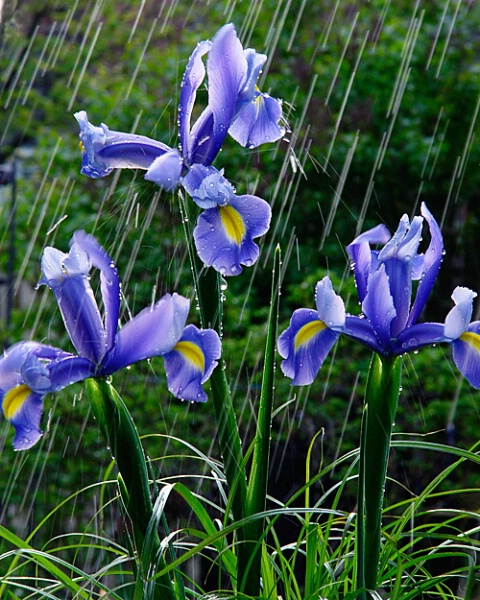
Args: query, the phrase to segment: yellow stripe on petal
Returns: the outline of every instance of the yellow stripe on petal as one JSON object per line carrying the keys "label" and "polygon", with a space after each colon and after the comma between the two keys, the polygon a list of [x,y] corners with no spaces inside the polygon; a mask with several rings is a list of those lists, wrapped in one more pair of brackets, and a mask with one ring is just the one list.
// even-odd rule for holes
{"label": "yellow stripe on petal", "polygon": [[32,392],[30,388],[27,385],[23,384],[11,389],[7,392],[4,398],[2,407],[4,415],[7,420],[11,420],[21,408],[23,404],[28,397]]}
{"label": "yellow stripe on petal", "polygon": [[324,322],[320,320],[316,320],[308,323],[299,329],[295,337],[294,343],[295,351],[300,347],[309,343],[311,339],[321,331],[327,327]]}
{"label": "yellow stripe on petal", "polygon": [[230,205],[220,206],[219,210],[221,221],[229,240],[234,242],[239,246],[241,243],[246,231],[245,225],[242,217],[238,211]]}
{"label": "yellow stripe on petal", "polygon": [[473,332],[471,332],[467,331],[462,334],[459,339],[467,343],[468,344],[480,353],[480,335]]}
{"label": "yellow stripe on petal", "polygon": [[179,341],[174,348],[174,349],[182,354],[186,360],[188,360],[195,368],[203,373],[205,369],[205,358],[203,353],[200,347],[193,342],[185,341]]}

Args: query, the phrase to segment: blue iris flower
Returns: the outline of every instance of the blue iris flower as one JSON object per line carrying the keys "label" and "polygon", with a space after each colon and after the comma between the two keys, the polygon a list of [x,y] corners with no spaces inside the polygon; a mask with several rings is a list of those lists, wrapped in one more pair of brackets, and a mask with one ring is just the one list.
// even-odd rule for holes
{"label": "blue iris flower", "polygon": [[[455,305],[448,314],[444,323],[417,322],[435,282],[443,257],[443,241],[439,226],[423,203],[421,209],[422,216],[415,216],[411,223],[404,214],[393,237],[384,225],[380,225],[358,236],[346,249],[350,258],[363,314],[359,316],[347,315],[343,301],[335,292],[328,276],[323,278],[316,286],[316,300],[317,310],[301,309],[294,311],[290,325],[280,336],[278,342],[279,352],[284,359],[281,366],[285,375],[292,379],[292,385],[306,385],[312,383],[328,353],[339,336],[343,334],[361,343],[383,356],[397,356],[426,346],[444,342],[452,345],[454,361],[461,372],[474,387],[480,388],[480,321],[470,323],[476,293],[464,287],[457,287],[451,295]],[[428,223],[431,239],[425,253],[418,253],[424,220]],[[380,250],[372,249],[372,245],[383,245]]]}
{"label": "blue iris flower", "polygon": [[[12,423],[16,431],[13,445],[16,450],[29,448],[36,443],[42,434],[40,427],[44,395],[90,377],[104,377],[138,361],[163,355],[169,390],[177,397],[192,401],[204,401],[208,398],[201,386],[210,376],[220,356],[222,343],[214,330],[200,330],[192,325],[185,326],[189,308],[189,300],[175,293],[163,296],[154,306],[146,308],[118,329],[120,302],[120,282],[115,264],[93,236],[77,231],[73,237],[68,255],[52,247],[46,247],[42,257],[42,284],[49,286],[55,294],[65,325],[77,354],[32,341],[20,342],[7,349],[0,359],[0,400],[4,417]],[[90,282],[89,274],[92,266],[99,269],[103,312],[99,310]]]}
{"label": "blue iris flower", "polygon": [[[252,239],[268,231],[271,215],[269,205],[255,196],[236,196],[230,183],[212,165],[228,133],[243,146],[251,148],[280,139],[286,131],[280,124],[282,116],[281,102],[260,91],[256,84],[267,57],[251,49],[244,50],[231,23],[222,27],[211,41],[200,42],[190,57],[182,81],[179,109],[179,150],[143,136],[112,131],[106,125],[92,126],[84,110],[74,114],[80,126],[80,136],[83,148],[82,173],[93,178],[105,177],[115,168],[137,168],[146,170],[145,179],[152,181],[167,191],[182,185],[189,194],[201,187],[200,176],[208,177],[208,201],[208,206],[198,200],[198,193],[192,196],[202,209],[228,205],[232,209],[216,210],[216,221],[212,226],[213,212],[203,216],[202,231],[206,220],[219,237],[199,235],[201,247],[210,242],[217,248],[229,248],[220,256],[218,251],[202,252],[197,243],[197,251],[207,266],[221,266],[224,275],[236,275],[242,271],[240,264],[252,265],[258,255],[258,248]],[[197,91],[208,75],[208,103],[192,126],[191,119]],[[231,212],[237,232],[231,236],[230,220],[225,215]],[[202,60],[208,54],[206,68]],[[247,221],[246,214],[255,215]]]}

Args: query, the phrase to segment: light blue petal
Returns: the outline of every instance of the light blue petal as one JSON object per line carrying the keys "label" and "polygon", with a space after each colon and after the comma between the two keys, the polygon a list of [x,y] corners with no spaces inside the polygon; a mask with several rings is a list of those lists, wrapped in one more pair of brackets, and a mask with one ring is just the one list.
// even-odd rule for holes
{"label": "light blue petal", "polygon": [[192,325],[187,325],[180,340],[171,351],[164,356],[165,368],[169,391],[177,397],[185,400],[203,402],[207,400],[207,395],[200,385],[207,381],[221,356],[221,344],[217,333],[212,330],[200,330]]}
{"label": "light blue petal", "polygon": [[244,55],[247,62],[247,75],[244,87],[240,94],[240,100],[243,102],[250,102],[254,99],[257,92],[257,83],[261,70],[267,59],[266,55],[257,53],[254,49],[249,48],[244,51]]}
{"label": "light blue petal", "polygon": [[223,171],[218,171],[215,167],[211,166],[207,167],[199,164],[195,164],[189,170],[186,176],[182,177],[181,184],[199,207],[203,209],[213,208],[217,206],[226,204],[233,198],[235,191],[233,187],[227,179],[223,175]]}
{"label": "light blue petal", "polygon": [[108,375],[122,368],[141,360],[166,354],[171,351],[180,339],[184,329],[189,307],[189,300],[175,293],[172,295],[166,294],[152,307],[145,308],[119,330],[116,336],[113,348],[107,353],[99,371],[100,375]]}
{"label": "light blue petal", "polygon": [[292,379],[292,385],[308,385],[313,382],[328,353],[340,334],[331,330],[320,320],[316,311],[309,309],[298,309],[293,313],[289,327],[278,338],[278,349],[280,354],[284,359],[281,364],[282,372],[288,377]]}
{"label": "light blue petal", "polygon": [[205,264],[212,267],[224,275],[231,276],[238,275],[242,270],[241,265],[252,266],[258,258],[259,249],[253,239],[265,234],[268,230],[271,217],[271,209],[267,202],[255,196],[245,195],[233,197],[227,205],[205,210],[199,217],[193,234],[198,255]]}
{"label": "light blue petal", "polygon": [[251,149],[255,148],[265,143],[270,143],[276,141],[285,135],[285,128],[278,124],[282,116],[282,105],[280,101],[271,97],[267,94],[257,92],[252,100],[240,103],[231,125],[228,131],[231,137],[244,147]]}
{"label": "light blue petal", "polygon": [[336,329],[342,332],[345,324],[345,306],[342,298],[333,291],[333,287],[330,278],[327,276],[317,283],[315,294],[318,316],[330,329]]}
{"label": "light blue petal", "polygon": [[182,158],[177,150],[169,150],[168,152],[156,158],[147,171],[145,178],[147,180],[152,181],[167,191],[175,189],[178,185],[183,166]]}
{"label": "light blue petal", "polygon": [[468,288],[457,286],[451,296],[454,301],[455,305],[448,314],[445,321],[444,334],[449,340],[456,340],[466,331],[471,320],[473,308],[473,301],[477,294]]}

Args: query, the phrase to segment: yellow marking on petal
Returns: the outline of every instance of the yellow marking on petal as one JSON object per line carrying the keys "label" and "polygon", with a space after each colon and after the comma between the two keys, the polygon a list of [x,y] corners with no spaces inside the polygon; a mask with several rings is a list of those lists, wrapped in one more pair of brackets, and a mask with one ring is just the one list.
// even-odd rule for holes
{"label": "yellow marking on petal", "polygon": [[229,205],[219,207],[220,217],[228,238],[239,246],[241,243],[246,231],[245,225],[242,217],[238,211]]}
{"label": "yellow marking on petal", "polygon": [[301,346],[308,344],[313,337],[322,330],[326,328],[326,326],[324,322],[320,320],[316,320],[307,324],[300,328],[295,337],[294,344],[295,352]]}
{"label": "yellow marking on petal", "polygon": [[4,398],[2,407],[4,415],[7,420],[11,420],[20,409],[25,401],[32,392],[30,388],[27,385],[23,384],[11,389],[7,392]]}
{"label": "yellow marking on petal", "polygon": [[462,334],[459,339],[467,343],[468,344],[480,353],[480,335],[473,332],[471,332],[467,331]]}
{"label": "yellow marking on petal", "polygon": [[182,354],[195,368],[203,373],[205,369],[205,357],[200,347],[196,344],[192,342],[186,341],[179,341],[174,348],[174,349]]}
{"label": "yellow marking on petal", "polygon": [[85,152],[85,148],[83,143],[81,140],[79,143],[79,146],[82,152]]}

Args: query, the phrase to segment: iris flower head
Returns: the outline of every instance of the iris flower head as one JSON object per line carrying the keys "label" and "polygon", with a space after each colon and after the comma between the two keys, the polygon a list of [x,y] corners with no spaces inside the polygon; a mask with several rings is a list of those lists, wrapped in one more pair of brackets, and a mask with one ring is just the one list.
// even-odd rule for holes
{"label": "iris flower head", "polygon": [[[455,305],[448,314],[444,323],[417,322],[431,292],[440,268],[444,251],[440,228],[426,206],[422,203],[421,214],[410,221],[406,215],[401,218],[398,228],[392,237],[385,225],[379,225],[359,235],[346,249],[350,258],[362,311],[360,316],[347,314],[342,298],[335,293],[329,277],[324,277],[316,286],[316,309],[299,309],[294,311],[289,327],[279,336],[278,347],[283,360],[282,370],[286,376],[292,379],[292,385],[306,385],[312,383],[331,348],[341,334],[359,342],[382,356],[397,356],[426,346],[444,342],[452,345],[454,361],[461,372],[474,387],[480,388],[480,321],[470,323],[476,293],[464,287],[457,287],[451,295]],[[418,251],[425,221],[429,228],[430,242],[424,254]]]}
{"label": "iris flower head", "polygon": [[[282,124],[282,106],[280,101],[260,91],[256,85],[267,56],[252,50],[243,48],[232,24],[227,24],[216,33],[212,40],[200,42],[191,55],[183,75],[178,115],[179,131],[179,147],[175,148],[143,136],[112,131],[104,124],[97,126],[91,124],[85,111],[74,114],[79,124],[82,151],[82,173],[93,178],[105,177],[115,168],[136,168],[146,170],[145,179],[152,181],[167,191],[173,190],[180,185],[190,194],[194,192],[193,200],[205,211],[214,210],[208,214],[201,214],[198,225],[199,233],[194,236],[199,256],[207,266],[213,266],[227,275],[236,275],[242,271],[241,265],[252,265],[258,255],[258,246],[251,240],[267,232],[271,216],[269,206],[258,197],[250,195],[236,196],[233,187],[223,175],[223,171],[217,171],[212,165],[228,134],[244,147],[253,148],[268,142],[274,142],[283,137],[285,130]],[[191,123],[197,92],[206,77],[208,82],[208,103],[195,122]],[[230,205],[223,213],[232,213],[235,224],[240,218],[241,226],[232,237],[218,226],[227,222],[219,216],[219,206]],[[201,250],[210,242],[206,227],[213,227],[218,234],[223,230],[223,238],[213,242],[215,246],[211,251]]]}
{"label": "iris flower head", "polygon": [[[189,300],[175,293],[164,295],[154,306],[145,308],[122,327],[118,328],[121,297],[118,273],[113,261],[93,236],[80,231],[75,233],[68,254],[47,246],[42,257],[42,278],[40,283],[49,286],[55,295],[68,333],[77,354],[33,341],[21,341],[5,351],[0,360],[0,400],[4,416],[15,427],[14,448],[18,450],[29,448],[36,443],[42,434],[40,427],[44,396],[90,377],[105,377],[140,360],[163,356],[169,390],[178,398],[193,401],[205,401],[207,397],[202,385],[209,378],[222,352],[218,334],[212,330],[199,330],[193,325],[185,326],[189,308]],[[90,283],[90,272],[92,267],[99,269],[103,311],[100,310]]]}

